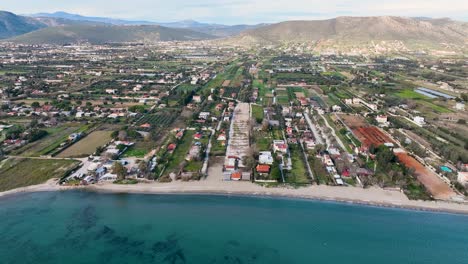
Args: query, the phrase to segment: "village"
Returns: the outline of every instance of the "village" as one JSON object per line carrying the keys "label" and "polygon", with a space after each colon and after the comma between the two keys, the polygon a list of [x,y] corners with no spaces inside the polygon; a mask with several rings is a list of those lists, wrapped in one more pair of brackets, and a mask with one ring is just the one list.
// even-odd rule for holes
{"label": "village", "polygon": [[[403,193],[411,199],[457,201],[465,201],[468,165],[465,140],[462,136],[466,128],[465,93],[460,79],[433,82],[429,79],[415,80],[409,85],[385,73],[387,68],[417,71],[424,69],[442,74],[441,70],[458,64],[454,62],[441,63],[436,69],[429,60],[416,62],[400,58],[385,62],[333,55],[319,57],[306,55],[297,56],[279,55],[270,50],[265,57],[240,49],[219,50],[206,44],[165,43],[150,46],[97,46],[41,47],[25,53],[23,46],[5,46],[0,58],[2,64],[0,84],[2,103],[0,128],[3,160],[1,168],[13,183],[7,186],[19,187],[26,184],[6,169],[13,164],[24,164],[23,169],[28,170],[37,163],[53,165],[47,175],[36,175],[36,180],[59,175],[61,185],[72,186],[106,183],[123,184],[185,182],[209,180],[220,181],[245,181],[264,186],[292,186],[329,185],[337,188],[374,186]],[[437,128],[451,126],[453,130],[449,136],[441,134]],[[451,153],[447,155],[444,144],[450,145]],[[439,112],[443,118],[436,118],[432,111]],[[14,173],[26,173],[18,168]]]}

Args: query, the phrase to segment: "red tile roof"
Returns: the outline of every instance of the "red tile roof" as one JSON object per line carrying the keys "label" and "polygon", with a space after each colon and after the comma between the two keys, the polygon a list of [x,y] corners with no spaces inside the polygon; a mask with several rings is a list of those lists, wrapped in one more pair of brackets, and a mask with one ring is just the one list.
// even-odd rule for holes
{"label": "red tile roof", "polygon": [[231,179],[241,179],[242,174],[239,172],[235,172],[231,174]]}
{"label": "red tile roof", "polygon": [[256,172],[263,173],[269,173],[270,169],[270,166],[268,165],[257,165],[256,169],[258,171]]}

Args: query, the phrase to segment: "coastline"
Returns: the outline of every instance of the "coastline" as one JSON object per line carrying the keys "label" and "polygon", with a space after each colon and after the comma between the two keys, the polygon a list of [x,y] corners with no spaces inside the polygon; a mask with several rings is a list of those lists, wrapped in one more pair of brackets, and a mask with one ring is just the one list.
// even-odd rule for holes
{"label": "coastline", "polygon": [[184,182],[162,183],[141,183],[134,185],[121,185],[110,183],[103,183],[86,186],[58,186],[55,178],[43,184],[31,186],[0,192],[0,198],[16,194],[38,192],[45,192],[79,190],[91,191],[105,193],[153,194],[219,195],[227,195],[257,197],[267,197],[311,200],[363,205],[387,208],[396,208],[420,211],[453,213],[468,215],[468,203],[463,203],[439,201],[431,201],[409,200],[402,192],[386,190],[374,187],[367,189],[355,187],[312,186],[297,188],[275,187],[268,188],[247,182],[220,182],[216,184],[211,184],[207,182]]}

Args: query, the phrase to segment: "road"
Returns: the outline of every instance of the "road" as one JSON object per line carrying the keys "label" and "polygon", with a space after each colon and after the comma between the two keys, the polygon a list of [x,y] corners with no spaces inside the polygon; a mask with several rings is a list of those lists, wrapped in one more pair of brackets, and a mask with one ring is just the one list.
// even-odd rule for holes
{"label": "road", "polygon": [[327,119],[321,114],[319,114],[321,117],[325,122],[326,126],[330,129],[332,134],[336,139],[341,148],[346,151],[347,150],[344,144],[341,140],[337,135],[336,132],[333,127],[329,126],[331,125],[329,124]]}
{"label": "road", "polygon": [[303,114],[309,127],[313,133],[317,144],[325,145],[324,144],[324,142],[320,135],[319,130],[318,132],[317,128],[312,122],[310,118],[308,113],[306,112],[303,113]]}

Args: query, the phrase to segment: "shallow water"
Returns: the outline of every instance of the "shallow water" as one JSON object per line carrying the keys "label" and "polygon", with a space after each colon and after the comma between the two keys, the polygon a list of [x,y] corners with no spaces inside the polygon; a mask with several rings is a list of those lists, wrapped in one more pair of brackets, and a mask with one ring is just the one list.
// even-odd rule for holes
{"label": "shallow water", "polygon": [[0,199],[0,263],[333,263],[464,263],[468,263],[468,216],[451,214],[424,212],[325,202],[287,199],[206,195],[158,195],[104,194],[81,191],[20,194]]}

